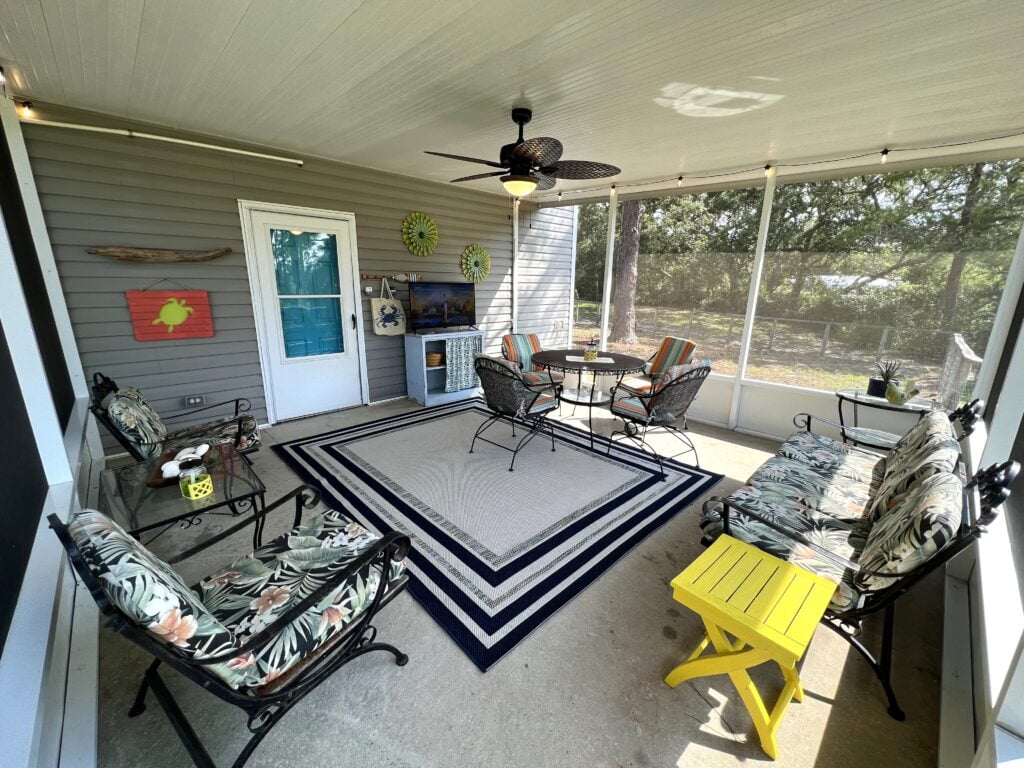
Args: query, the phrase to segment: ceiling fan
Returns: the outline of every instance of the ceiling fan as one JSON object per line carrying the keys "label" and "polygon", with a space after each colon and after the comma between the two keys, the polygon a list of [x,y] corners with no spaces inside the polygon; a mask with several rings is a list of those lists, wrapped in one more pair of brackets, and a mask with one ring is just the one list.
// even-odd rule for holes
{"label": "ceiling fan", "polygon": [[522,197],[534,191],[551,189],[558,179],[597,179],[617,175],[620,171],[619,167],[599,162],[575,160],[560,160],[563,149],[561,142],[554,138],[544,137],[524,139],[523,126],[532,120],[532,110],[520,107],[512,109],[511,118],[519,127],[519,136],[515,142],[501,147],[498,162],[470,157],[426,150],[427,154],[486,165],[501,170],[452,179],[452,183],[457,183],[498,176],[507,191],[513,196]]}

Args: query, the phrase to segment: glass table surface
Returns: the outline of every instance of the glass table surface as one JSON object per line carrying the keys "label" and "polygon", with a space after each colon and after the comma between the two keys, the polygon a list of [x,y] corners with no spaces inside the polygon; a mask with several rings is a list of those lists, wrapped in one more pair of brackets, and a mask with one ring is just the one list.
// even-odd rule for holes
{"label": "glass table surface", "polygon": [[100,475],[100,509],[134,536],[153,529],[168,526],[180,521],[194,520],[203,514],[226,506],[234,516],[249,511],[256,512],[257,497],[262,497],[266,489],[249,462],[238,453],[232,444],[213,445],[203,458],[213,484],[213,493],[203,499],[191,500],[182,497],[177,481],[161,487],[152,487],[149,482],[159,475],[159,467],[166,459],[158,459],[104,470]]}
{"label": "glass table surface", "polygon": [[847,388],[836,391],[836,396],[842,399],[872,407],[886,408],[895,410],[918,411],[925,412],[938,409],[942,407],[940,403],[916,395],[904,404],[897,404],[890,402],[887,398],[868,395],[864,388]]}

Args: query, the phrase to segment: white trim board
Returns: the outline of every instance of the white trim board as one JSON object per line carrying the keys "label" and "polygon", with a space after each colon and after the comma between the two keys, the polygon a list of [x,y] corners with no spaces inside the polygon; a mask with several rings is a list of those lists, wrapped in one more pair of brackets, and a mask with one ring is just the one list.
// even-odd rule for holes
{"label": "white trim board", "polygon": [[[345,221],[349,226],[349,242],[352,264],[353,295],[359,302],[361,291],[355,213],[299,206],[238,199],[248,277],[257,333],[257,342],[264,390],[268,425],[278,423],[273,394],[273,384],[270,374],[271,366],[265,346],[270,321],[263,309],[263,295],[256,261],[257,255],[252,216],[255,212],[263,212],[319,218],[329,221]],[[354,307],[359,363],[361,406],[369,403],[369,391],[363,317],[361,302],[358,308]]]}

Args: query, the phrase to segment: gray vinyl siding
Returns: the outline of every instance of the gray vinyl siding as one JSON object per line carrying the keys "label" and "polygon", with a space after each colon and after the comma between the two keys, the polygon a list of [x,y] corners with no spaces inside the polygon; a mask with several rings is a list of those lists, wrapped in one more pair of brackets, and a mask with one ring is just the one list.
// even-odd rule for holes
{"label": "gray vinyl siding", "polygon": [[[501,196],[308,157],[304,168],[197,148],[27,124],[23,126],[47,226],[86,375],[101,371],[123,384],[139,387],[162,415],[182,410],[184,395],[201,394],[210,402],[242,396],[250,398],[259,421],[267,420],[254,319],[237,200],[246,199],[355,213],[359,267],[362,273],[418,272],[423,280],[463,280],[458,260],[466,244],[480,243],[492,254],[491,276],[477,287],[478,315],[488,351],[495,351],[510,324],[512,231],[509,200]],[[212,338],[138,343],[134,338],[124,291],[146,288],[162,278],[174,281],[155,288],[177,287],[209,290],[215,334]],[[367,296],[360,295],[364,321],[367,370],[371,402],[406,395],[403,338],[373,335]],[[230,247],[233,253],[209,262],[161,264],[127,263],[85,252],[87,247],[119,245],[194,250]],[[440,244],[429,258],[412,257],[401,242],[400,224],[411,210],[432,214],[440,229]],[[67,110],[57,119],[90,124],[101,123],[99,116]],[[395,293],[407,300],[406,285],[394,282]],[[117,127],[139,127],[118,119]],[[379,290],[379,280],[362,282]],[[140,126],[157,134],[173,132]]]}
{"label": "gray vinyl siding", "polygon": [[517,274],[519,296],[518,319],[519,330],[524,333],[537,333],[544,349],[571,346],[569,338],[570,316],[572,304],[575,214],[573,207],[552,207],[529,211],[520,210]]}

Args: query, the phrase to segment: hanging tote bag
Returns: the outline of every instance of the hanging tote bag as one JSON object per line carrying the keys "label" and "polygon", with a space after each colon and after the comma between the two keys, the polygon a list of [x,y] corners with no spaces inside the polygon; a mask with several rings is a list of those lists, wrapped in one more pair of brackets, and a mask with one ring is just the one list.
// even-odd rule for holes
{"label": "hanging tote bag", "polygon": [[371,298],[371,310],[374,334],[386,336],[401,335],[406,332],[406,318],[401,301],[394,296],[386,278],[383,278],[381,288],[380,298]]}

